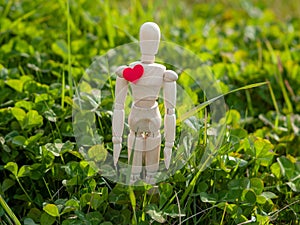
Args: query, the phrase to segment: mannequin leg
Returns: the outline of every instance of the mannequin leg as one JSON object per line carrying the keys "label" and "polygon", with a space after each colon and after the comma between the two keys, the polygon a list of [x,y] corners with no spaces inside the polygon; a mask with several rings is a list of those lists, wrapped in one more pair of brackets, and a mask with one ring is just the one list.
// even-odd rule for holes
{"label": "mannequin leg", "polygon": [[146,140],[146,146],[148,146],[147,150],[145,153],[145,159],[146,177],[146,182],[150,184],[154,184],[156,180],[155,177],[159,168],[160,152],[161,136],[159,132],[158,131],[155,137],[148,137]]}
{"label": "mannequin leg", "polygon": [[143,143],[145,142],[144,138],[140,136],[136,136],[136,134],[134,131],[130,131],[130,133],[128,137],[128,162],[132,167],[130,181],[131,184],[135,183],[136,181],[141,179],[142,166],[143,158],[143,151],[140,150],[143,149],[143,148],[145,144]]}

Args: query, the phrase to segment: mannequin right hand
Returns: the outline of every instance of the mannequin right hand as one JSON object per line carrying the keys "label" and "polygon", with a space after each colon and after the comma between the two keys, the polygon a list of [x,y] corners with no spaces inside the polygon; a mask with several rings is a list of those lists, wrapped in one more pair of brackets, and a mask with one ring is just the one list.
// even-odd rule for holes
{"label": "mannequin right hand", "polygon": [[168,147],[165,147],[164,150],[164,160],[166,168],[167,169],[169,169],[170,164],[171,160],[172,152],[172,148]]}
{"label": "mannequin right hand", "polygon": [[113,144],[113,154],[114,166],[116,166],[118,161],[119,157],[122,147],[121,143],[117,143],[119,144]]}

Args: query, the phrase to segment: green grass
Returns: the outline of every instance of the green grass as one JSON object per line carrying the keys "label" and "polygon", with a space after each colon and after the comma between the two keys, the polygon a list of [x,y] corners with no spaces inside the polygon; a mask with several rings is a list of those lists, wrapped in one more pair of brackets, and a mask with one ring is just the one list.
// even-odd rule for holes
{"label": "green grass", "polygon": [[[300,102],[300,24],[299,20],[300,4],[296,1],[245,1],[177,1],[171,4],[163,1],[120,1],[62,0],[58,1],[0,0],[0,224],[39,224],[43,225],[60,224],[218,224],[299,224],[300,216]],[[154,21],[160,26],[163,40],[175,43],[193,51],[214,75],[223,91],[228,111],[223,119],[226,124],[226,130],[218,154],[212,153],[207,167],[199,168],[200,161],[207,144],[205,135],[201,133],[200,141],[187,165],[163,182],[153,191],[152,186],[127,187],[110,181],[92,168],[78,150],[72,128],[72,99],[84,72],[91,64],[95,56],[106,53],[110,49],[137,40],[140,25],[146,21]],[[193,110],[205,123],[200,126],[203,133],[210,124],[210,113],[206,96],[191,80],[179,79],[178,83],[190,94],[196,106]],[[101,100],[101,115],[97,119],[98,132],[104,144],[96,147],[112,150],[111,135],[111,113],[113,101],[110,94],[105,94]],[[112,93],[115,82],[110,79],[103,85],[103,93]],[[178,77],[185,76],[183,71]]]}

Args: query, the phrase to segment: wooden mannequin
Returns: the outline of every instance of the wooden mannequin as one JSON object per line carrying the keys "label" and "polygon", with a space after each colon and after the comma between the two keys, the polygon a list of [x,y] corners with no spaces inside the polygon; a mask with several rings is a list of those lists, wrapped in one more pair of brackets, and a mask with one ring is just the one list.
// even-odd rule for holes
{"label": "wooden mannequin", "polygon": [[161,123],[161,116],[158,107],[157,99],[161,88],[163,88],[165,110],[164,123],[165,137],[164,160],[166,168],[169,169],[176,130],[176,117],[175,113],[176,99],[176,81],[178,76],[174,71],[168,70],[163,65],[155,63],[155,56],[158,50],[160,39],[160,30],[157,24],[150,22],[145,22],[140,29],[140,39],[141,61],[134,62],[127,66],[120,66],[116,71],[117,77],[115,91],[115,102],[113,114],[112,128],[113,132],[113,151],[114,165],[116,166],[120,154],[124,124],[124,105],[127,93],[129,83],[132,91],[133,101],[128,120],[130,131],[127,142],[128,146],[128,162],[132,162],[132,167],[130,183],[133,183],[140,179],[143,166],[145,166],[146,176],[146,182],[151,184],[155,183],[155,176],[159,168],[161,137],[160,131]]}

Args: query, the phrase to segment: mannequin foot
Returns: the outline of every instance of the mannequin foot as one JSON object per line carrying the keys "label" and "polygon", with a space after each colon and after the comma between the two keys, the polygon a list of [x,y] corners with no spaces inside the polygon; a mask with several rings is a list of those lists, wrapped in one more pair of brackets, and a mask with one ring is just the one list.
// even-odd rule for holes
{"label": "mannequin foot", "polygon": [[156,182],[156,180],[155,175],[156,177],[156,172],[147,172],[146,179],[146,183],[151,184],[155,184]]}
{"label": "mannequin foot", "polygon": [[139,180],[140,180],[140,174],[131,174],[130,179],[130,184],[133,184]]}

